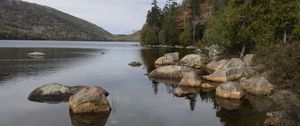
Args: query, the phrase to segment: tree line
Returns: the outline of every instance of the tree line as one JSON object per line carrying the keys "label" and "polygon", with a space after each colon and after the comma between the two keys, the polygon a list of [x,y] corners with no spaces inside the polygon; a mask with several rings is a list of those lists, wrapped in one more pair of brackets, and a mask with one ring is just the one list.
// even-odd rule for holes
{"label": "tree line", "polygon": [[173,0],[168,0],[166,4],[163,8],[158,7],[157,0],[152,1],[152,8],[148,11],[147,16],[146,22],[141,31],[141,44],[148,45],[157,45],[161,44],[166,45],[182,45],[186,46],[195,44],[197,41],[201,40],[204,28],[203,27],[204,25],[200,23],[201,11],[200,5],[202,0],[185,0],[180,4]]}
{"label": "tree line", "polygon": [[[297,84],[300,80],[300,6],[300,0],[184,0],[179,4],[173,0],[169,0],[163,9],[158,8],[156,0],[153,0],[152,7],[148,12],[146,22],[141,31],[141,43],[155,45],[161,44],[166,45],[208,45],[217,44],[224,50],[223,52],[243,57],[247,53],[253,53],[257,54],[256,59],[256,63],[264,64],[270,70],[274,71],[274,80],[280,80],[276,83],[290,83]],[[202,7],[203,2],[207,4],[206,8]],[[293,80],[288,82],[286,80]]]}

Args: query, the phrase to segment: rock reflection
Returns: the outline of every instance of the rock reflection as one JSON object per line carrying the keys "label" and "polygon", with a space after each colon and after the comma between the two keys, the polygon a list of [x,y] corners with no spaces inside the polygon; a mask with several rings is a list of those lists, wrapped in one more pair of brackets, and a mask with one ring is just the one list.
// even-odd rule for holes
{"label": "rock reflection", "polygon": [[253,107],[254,108],[258,111],[261,112],[268,110],[269,112],[269,109],[272,105],[273,104],[271,100],[265,97],[261,96],[256,96],[249,94],[247,94],[246,97],[249,101],[250,103]]}
{"label": "rock reflection", "polygon": [[219,117],[220,121],[220,123],[221,121],[223,126],[262,126],[263,124],[263,122],[266,117],[266,113],[256,111],[247,100],[243,101],[242,105],[240,105],[239,109],[231,110],[221,107],[217,108],[216,116]]}
{"label": "rock reflection", "polygon": [[87,114],[77,114],[73,113],[70,109],[69,111],[70,117],[71,118],[71,122],[73,126],[105,126],[108,118],[110,114],[111,113],[103,113]]}
{"label": "rock reflection", "polygon": [[240,100],[232,100],[220,98],[216,97],[215,99],[217,104],[223,108],[227,109],[228,110],[235,110],[240,108],[242,103]]}

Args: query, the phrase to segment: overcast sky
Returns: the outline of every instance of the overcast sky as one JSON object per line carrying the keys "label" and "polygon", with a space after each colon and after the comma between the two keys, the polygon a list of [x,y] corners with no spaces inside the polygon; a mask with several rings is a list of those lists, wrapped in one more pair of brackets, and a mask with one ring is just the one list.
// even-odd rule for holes
{"label": "overcast sky", "polygon": [[[84,19],[97,25],[105,29],[114,34],[131,34],[134,30],[138,30],[141,28],[145,21],[147,11],[150,9],[152,0],[23,0],[44,5],[49,6],[77,17]],[[159,4],[161,7],[165,4],[167,0],[158,0]]]}

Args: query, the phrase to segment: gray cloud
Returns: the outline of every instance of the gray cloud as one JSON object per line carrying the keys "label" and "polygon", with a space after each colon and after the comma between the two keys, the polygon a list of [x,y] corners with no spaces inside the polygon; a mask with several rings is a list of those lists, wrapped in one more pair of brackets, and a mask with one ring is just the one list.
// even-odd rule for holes
{"label": "gray cloud", "polygon": [[[36,3],[52,7],[59,10],[75,16],[84,19],[93,23],[115,34],[119,34],[123,33],[127,34],[132,33],[133,30],[137,30],[141,28],[145,21],[146,13],[150,9],[152,0],[23,0],[29,2]],[[161,7],[165,4],[167,0],[158,0]]]}

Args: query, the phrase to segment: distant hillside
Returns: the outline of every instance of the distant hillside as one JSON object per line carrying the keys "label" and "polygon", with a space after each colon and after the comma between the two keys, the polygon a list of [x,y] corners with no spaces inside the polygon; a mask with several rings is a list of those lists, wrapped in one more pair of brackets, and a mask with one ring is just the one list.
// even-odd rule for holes
{"label": "distant hillside", "polygon": [[0,0],[0,39],[28,39],[51,40],[107,40],[111,39],[113,35],[107,31],[91,23],[86,21],[62,12],[46,6],[42,6],[37,4],[15,0]]}
{"label": "distant hillside", "polygon": [[121,34],[117,35],[113,35],[111,38],[112,41],[133,41],[137,42],[140,41],[140,31],[138,31],[132,34],[126,35],[125,34],[123,35]]}

